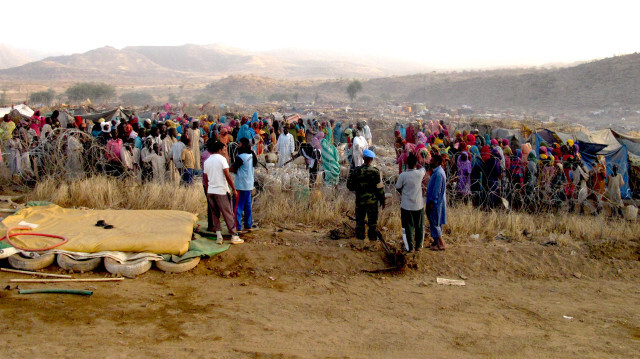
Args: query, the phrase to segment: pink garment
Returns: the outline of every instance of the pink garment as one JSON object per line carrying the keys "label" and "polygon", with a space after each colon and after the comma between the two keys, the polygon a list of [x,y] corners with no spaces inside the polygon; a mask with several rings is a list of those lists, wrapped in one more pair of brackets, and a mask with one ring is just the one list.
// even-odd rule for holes
{"label": "pink garment", "polygon": [[114,140],[112,139],[107,142],[106,149],[105,158],[109,161],[119,161],[121,157],[122,147],[123,149],[123,143],[121,139]]}

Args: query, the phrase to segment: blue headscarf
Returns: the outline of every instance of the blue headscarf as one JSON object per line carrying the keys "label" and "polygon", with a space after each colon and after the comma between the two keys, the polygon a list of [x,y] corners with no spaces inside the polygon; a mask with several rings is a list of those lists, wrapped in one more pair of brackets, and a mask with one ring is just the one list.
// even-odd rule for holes
{"label": "blue headscarf", "polygon": [[333,131],[333,135],[334,141],[333,141],[334,143],[339,142],[342,134],[342,126],[341,122],[337,122],[335,127]]}
{"label": "blue headscarf", "polygon": [[251,120],[251,123],[257,122],[259,121],[258,117],[258,113],[256,112],[254,112]]}
{"label": "blue headscarf", "polygon": [[234,141],[239,142],[242,138],[246,138],[251,142],[253,139],[254,134],[253,136],[251,133],[250,128],[247,124],[243,124],[240,128],[238,132],[237,137]]}
{"label": "blue headscarf", "polygon": [[471,154],[471,161],[473,166],[480,165],[482,162],[479,150],[477,146],[471,146],[469,150]]}
{"label": "blue headscarf", "polygon": [[220,119],[220,123],[225,123],[226,121],[226,116],[221,116]]}
{"label": "blue headscarf", "polygon": [[402,124],[401,124],[398,130],[399,132],[400,130],[400,133],[403,139],[406,139],[406,129],[404,125]]}

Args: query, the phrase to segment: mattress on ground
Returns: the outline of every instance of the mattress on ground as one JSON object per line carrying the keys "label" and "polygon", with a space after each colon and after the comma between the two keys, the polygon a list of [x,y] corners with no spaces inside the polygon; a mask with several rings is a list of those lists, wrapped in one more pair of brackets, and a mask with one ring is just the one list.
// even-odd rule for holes
{"label": "mattress on ground", "polygon": [[[72,209],[63,208],[56,205],[25,208],[1,221],[5,228],[1,228],[3,237],[6,228],[21,227],[20,221],[39,225],[33,232],[58,235],[67,238],[68,242],[56,249],[91,253],[105,251],[140,252],[181,255],[187,252],[197,218],[194,214],[182,211],[168,210],[106,210]],[[56,239],[24,235],[11,238],[16,245],[28,248],[42,248],[60,241]],[[105,229],[95,225],[98,220],[103,220],[115,228]]]}

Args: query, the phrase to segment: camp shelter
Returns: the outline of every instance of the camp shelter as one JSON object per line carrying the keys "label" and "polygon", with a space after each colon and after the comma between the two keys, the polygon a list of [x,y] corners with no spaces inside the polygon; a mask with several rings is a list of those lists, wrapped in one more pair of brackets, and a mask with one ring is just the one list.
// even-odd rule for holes
{"label": "camp shelter", "polygon": [[618,132],[611,130],[611,132],[616,139],[619,143],[627,146],[627,149],[630,155],[634,155],[640,157],[640,137],[634,137],[622,134]]}
{"label": "camp shelter", "polygon": [[612,130],[613,134],[619,142],[627,147],[629,159],[629,184],[631,189],[637,196],[640,195],[640,137],[634,137],[622,134]]}
{"label": "camp shelter", "polygon": [[535,137],[535,146],[537,155],[540,156],[540,144],[543,142],[550,146],[556,143],[565,143],[569,139],[573,139],[578,146],[580,154],[585,165],[590,171],[596,164],[598,155],[605,156],[607,176],[611,174],[613,165],[616,164],[619,172],[623,177],[625,183],[621,189],[622,198],[628,199],[632,197],[631,187],[629,183],[629,174],[630,168],[629,157],[627,147],[619,142],[610,129],[606,129],[590,132],[577,132],[572,134],[555,132],[548,129],[543,129],[537,131],[533,137]]}
{"label": "camp shelter", "polygon": [[16,111],[21,115],[27,118],[30,118],[35,112],[35,111],[25,104],[21,104],[10,107],[6,107],[0,108],[0,117],[4,117],[5,114],[8,114],[12,112],[12,111]]}
{"label": "camp shelter", "polygon": [[600,155],[604,156],[606,163],[606,170],[607,176],[611,175],[613,165],[618,165],[618,172],[622,175],[624,182],[623,186],[621,188],[621,194],[623,199],[631,199],[632,195],[631,188],[629,184],[629,160],[626,146],[622,145],[615,150],[609,152],[605,148],[596,153],[594,153],[585,146],[586,150],[581,147],[580,152],[583,162],[590,171],[597,163],[597,156]]}

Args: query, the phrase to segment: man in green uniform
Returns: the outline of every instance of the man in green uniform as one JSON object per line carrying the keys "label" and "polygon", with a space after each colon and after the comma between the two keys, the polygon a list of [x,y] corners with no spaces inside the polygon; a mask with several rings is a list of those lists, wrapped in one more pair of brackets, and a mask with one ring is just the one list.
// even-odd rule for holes
{"label": "man in green uniform", "polygon": [[371,165],[375,155],[373,151],[369,150],[363,150],[364,165],[354,169],[350,174],[347,183],[347,188],[351,191],[355,191],[356,197],[355,216],[356,214],[356,238],[363,240],[365,237],[365,216],[368,220],[369,227],[368,234],[368,238],[373,241],[377,239],[378,201],[384,209],[385,205],[385,196],[384,189],[379,170]]}

